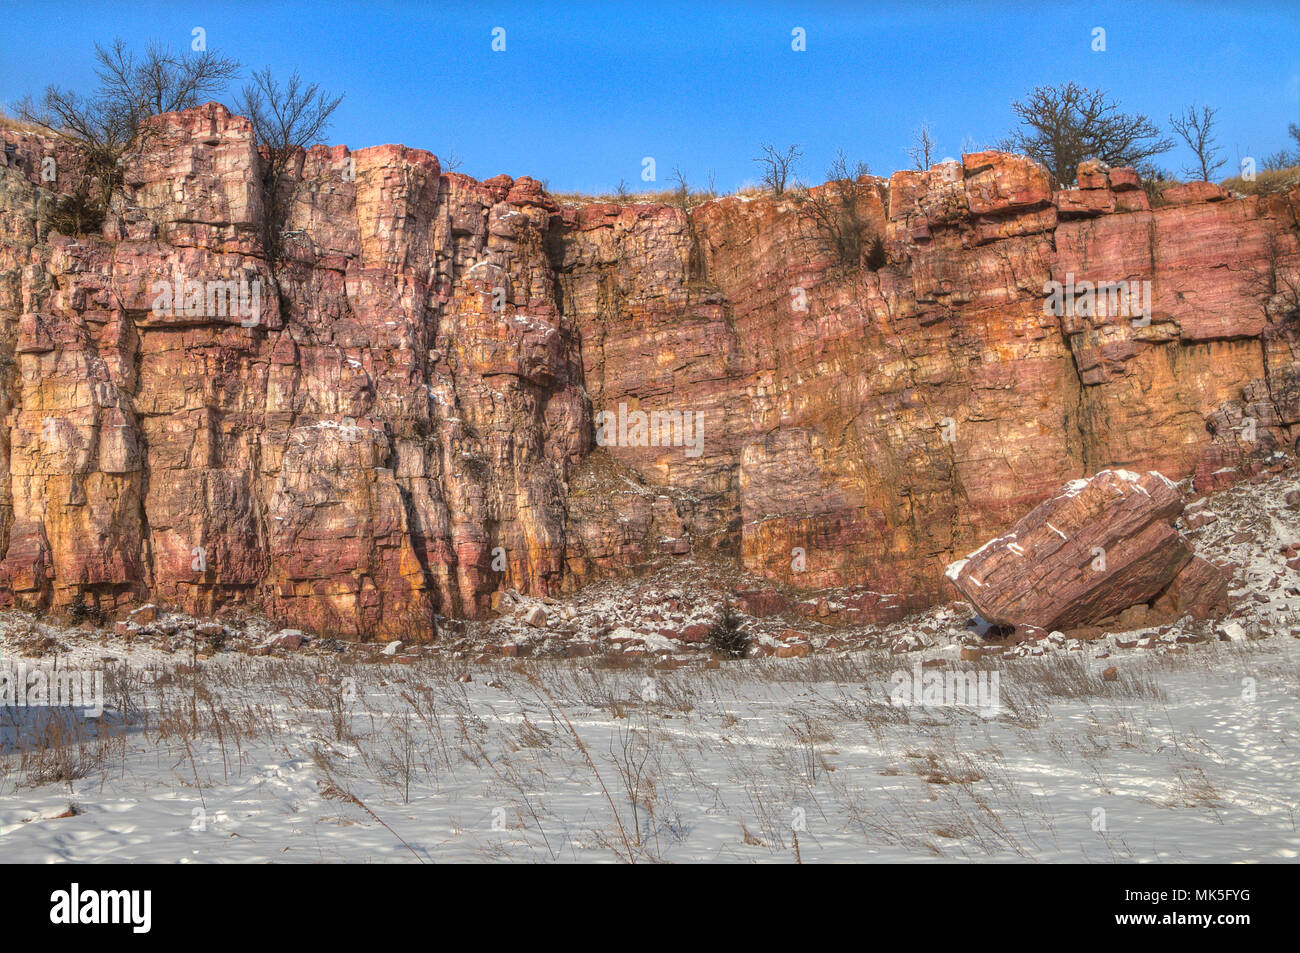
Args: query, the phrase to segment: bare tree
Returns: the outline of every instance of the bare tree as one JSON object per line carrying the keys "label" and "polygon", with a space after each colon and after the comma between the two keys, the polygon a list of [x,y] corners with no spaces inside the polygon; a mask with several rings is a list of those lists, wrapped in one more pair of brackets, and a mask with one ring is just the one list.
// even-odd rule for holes
{"label": "bare tree", "polygon": [[677,205],[684,212],[689,210],[689,186],[688,181],[684,173],[680,168],[675,166],[673,170],[672,179],[676,184],[673,192]]}
{"label": "bare tree", "polygon": [[1213,133],[1213,125],[1217,110],[1207,105],[1201,107],[1199,111],[1195,105],[1191,105],[1183,113],[1170,116],[1170,123],[1173,130],[1192,150],[1196,158],[1196,166],[1183,168],[1183,173],[1190,178],[1196,176],[1202,181],[1210,181],[1210,177],[1225,164]]}
{"label": "bare tree", "polygon": [[1288,132],[1295,141],[1295,150],[1289,153],[1284,150],[1278,153],[1278,157],[1283,157],[1285,161],[1283,167],[1294,165],[1300,165],[1300,125],[1293,123],[1288,126]]}
{"label": "bare tree", "polygon": [[1143,115],[1120,112],[1118,104],[1102,90],[1090,90],[1071,82],[1063,86],[1038,87],[1024,100],[1013,103],[1011,107],[1020,120],[1020,126],[998,145],[1002,149],[1025,154],[1044,164],[1058,183],[1065,184],[1074,180],[1078,163],[1092,157],[1112,165],[1137,166],[1173,147],[1173,140],[1161,136],[1159,128]]}
{"label": "bare tree", "polygon": [[101,91],[123,111],[133,105],[145,116],[187,109],[201,104],[204,99],[220,93],[239,72],[240,63],[213,50],[181,55],[169,53],[159,43],[151,42],[139,58],[119,39],[115,39],[109,48],[96,45],[97,73],[101,81]]}
{"label": "bare tree", "polygon": [[862,260],[865,224],[858,215],[856,182],[857,177],[870,174],[867,164],[860,161],[851,165],[845,153],[841,149],[827,171],[827,183],[814,191],[801,183],[793,191],[796,203],[802,212],[824,238],[829,241],[844,267],[856,267]]}
{"label": "bare tree", "polygon": [[913,144],[905,150],[912,161],[915,169],[922,171],[928,170],[933,163],[937,149],[928,123],[923,123],[913,134]]}
{"label": "bare tree", "polygon": [[1300,150],[1296,154],[1284,149],[1276,152],[1264,158],[1262,164],[1262,169],[1266,171],[1279,171],[1300,163]]}
{"label": "bare tree", "polygon": [[220,94],[241,68],[239,63],[212,50],[190,55],[169,54],[159,43],[151,42],[139,57],[117,38],[107,48],[95,43],[96,75],[99,81],[94,93],[86,97],[53,85],[47,87],[39,103],[27,96],[18,106],[20,118],[95,147],[120,145],[123,151],[135,136],[142,121],[152,115],[199,106],[203,98]]}
{"label": "bare tree", "polygon": [[334,97],[320,89],[319,84],[304,82],[296,70],[282,83],[275,78],[269,66],[252,74],[252,82],[245,86],[236,104],[236,109],[250,120],[258,141],[266,150],[268,160],[263,169],[263,188],[268,201],[268,209],[265,238],[269,257],[274,261],[279,258],[283,228],[293,196],[282,194],[282,185],[291,162],[298,151],[318,142],[330,123],[330,118],[343,99],[343,94]]}
{"label": "bare tree", "polygon": [[792,145],[782,152],[769,143],[762,146],[763,154],[753,160],[763,166],[762,182],[778,196],[784,193],[793,171],[794,163],[803,155],[798,145]]}
{"label": "bare tree", "polygon": [[150,42],[141,55],[131,51],[121,39],[116,39],[107,47],[95,44],[97,86],[88,96],[51,84],[37,101],[29,95],[17,104],[18,118],[79,143],[86,160],[84,179],[70,190],[65,200],[78,205],[77,228],[102,217],[113,191],[121,184],[121,160],[132,144],[140,145],[144,121],[152,115],[194,107],[205,98],[220,94],[238,71],[240,63],[213,50],[189,54],[172,54],[157,42]]}
{"label": "bare tree", "polygon": [[869,164],[861,160],[856,161],[851,164],[844,150],[838,150],[835,158],[827,169],[827,180],[831,182],[855,182],[859,177],[871,174]]}
{"label": "bare tree", "polygon": [[275,180],[282,176],[295,152],[316,143],[330,124],[330,117],[343,99],[343,94],[334,97],[327,94],[315,83],[305,84],[295,70],[282,85],[271,73],[270,66],[252,74],[252,83],[245,86],[236,104],[236,110],[250,120],[259,142],[267,148]]}

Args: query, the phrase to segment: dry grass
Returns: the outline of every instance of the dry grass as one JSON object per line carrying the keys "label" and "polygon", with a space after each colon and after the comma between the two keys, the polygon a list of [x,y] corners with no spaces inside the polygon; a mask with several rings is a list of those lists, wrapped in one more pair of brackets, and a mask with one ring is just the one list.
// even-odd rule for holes
{"label": "dry grass", "polygon": [[[680,206],[682,199],[680,191],[675,189],[632,191],[622,194],[615,192],[600,193],[562,192],[550,194],[558,204],[579,207],[595,204],[613,204],[622,206],[643,205],[661,205]],[[734,196],[751,198],[771,193],[761,187],[745,186],[730,192],[720,192],[708,189],[690,189],[685,203],[691,208],[723,198]]]}
{"label": "dry grass", "polygon": [[[625,206],[638,205],[678,205],[682,198],[677,190],[668,189],[631,192],[621,195],[615,192],[599,194],[591,194],[576,192],[551,193],[551,197],[559,204],[579,207],[595,204],[613,204]],[[687,197],[687,204],[692,207],[717,198],[717,193],[700,190],[690,190]]]}
{"label": "dry grass", "polygon": [[31,788],[53,783],[68,784],[88,778],[111,767],[125,752],[125,729],[116,718],[90,719],[69,709],[51,708],[2,708],[0,712],[0,791],[11,778],[15,788]]}
{"label": "dry grass", "polygon": [[0,111],[0,128],[30,135],[52,137],[56,135],[46,128],[10,117]]}
{"label": "dry grass", "polygon": [[1300,184],[1300,165],[1281,169],[1257,171],[1255,181],[1247,181],[1238,176],[1221,181],[1221,185],[1228,190],[1248,195],[1260,195],[1283,191]]}
{"label": "dry grass", "polygon": [[[491,808],[493,828],[483,820],[456,823],[453,837],[491,860],[590,859],[592,849],[624,864],[672,860],[702,816],[723,818],[737,834],[717,859],[816,857],[824,840],[859,844],[865,857],[889,847],[936,858],[1034,858],[1058,848],[1057,816],[1034,783],[1008,762],[1024,754],[1077,774],[1101,798],[1113,795],[1115,774],[1134,756],[1178,755],[1159,803],[1172,809],[1218,811],[1229,798],[1211,746],[1191,731],[1172,731],[1161,682],[1166,671],[1200,672],[1209,680],[1228,668],[1283,680],[1290,698],[1300,692],[1295,663],[1264,663],[1255,644],[1212,644],[1193,655],[1150,656],[1107,683],[1077,654],[1022,660],[999,665],[1002,708],[990,718],[966,708],[895,708],[883,692],[892,671],[910,667],[908,659],[875,652],[656,671],[647,666],[616,668],[562,661],[512,662],[474,669],[475,690],[458,680],[460,663],[429,659],[410,666],[358,664],[342,657],[267,659],[230,655],[196,669],[110,670],[105,696],[118,728],[104,731],[55,720],[24,729],[0,755],[0,791],[52,783],[101,784],[128,771],[127,748],[143,744],[155,762],[172,765],[176,784],[209,806],[215,789],[247,777],[269,750],[299,754],[316,768],[318,812],[350,825],[378,825],[400,853],[424,862],[435,858],[410,829],[411,812],[469,784]],[[1100,838],[1096,848],[1112,860],[1132,859],[1122,839]],[[577,788],[585,793],[580,814],[562,801]],[[1066,725],[1058,719],[1061,705],[1086,715]]]}

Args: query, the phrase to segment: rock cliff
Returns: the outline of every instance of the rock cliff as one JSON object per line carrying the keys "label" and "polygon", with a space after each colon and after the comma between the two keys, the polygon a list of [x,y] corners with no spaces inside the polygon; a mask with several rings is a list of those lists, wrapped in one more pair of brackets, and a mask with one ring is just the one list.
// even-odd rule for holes
{"label": "rock cliff", "polygon": [[[69,145],[5,129],[0,198],[0,600],[26,606],[118,611],[147,597],[202,614],[241,603],[303,628],[353,638],[429,638],[435,616],[482,617],[503,587],[541,595],[570,589],[662,556],[711,556],[800,589],[858,586],[912,605],[953,597],[943,569],[1072,480],[1109,467],[1148,470],[1212,491],[1300,437],[1300,309],[1294,296],[1300,192],[1237,199],[1206,183],[1170,189],[1154,210],[1130,170],[1083,165],[1076,188],[1054,192],[1039,166],[1001,152],[789,196],[727,197],[685,210],[660,204],[560,206],[530,177],[478,180],[442,170],[435,155],[399,146],[314,148],[298,156],[281,194],[292,197],[277,256],[267,252],[261,158],[247,121],[211,104],[154,119],[146,149],[126,159],[123,191],[96,235],[64,236],[50,222],[80,160]],[[807,207],[812,200],[884,244],[883,266],[847,259]],[[598,414],[622,419],[598,442]]]}

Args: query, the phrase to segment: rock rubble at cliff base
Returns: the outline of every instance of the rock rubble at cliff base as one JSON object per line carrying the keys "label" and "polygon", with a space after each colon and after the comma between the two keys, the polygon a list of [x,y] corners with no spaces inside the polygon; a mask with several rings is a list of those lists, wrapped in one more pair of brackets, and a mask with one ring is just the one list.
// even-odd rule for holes
{"label": "rock rubble at cliff base", "polygon": [[[444,620],[437,641],[359,643],[282,628],[259,616],[239,613],[216,620],[203,620],[150,605],[136,610],[125,620],[102,628],[88,621],[76,629],[13,610],[0,615],[5,651],[23,656],[131,660],[132,664],[205,664],[228,652],[279,657],[324,655],[405,665],[440,657],[463,663],[467,671],[516,659],[583,659],[588,664],[640,664],[667,669],[727,662],[708,638],[726,603],[736,612],[750,641],[748,657],[790,659],[876,651],[937,664],[1079,652],[1098,659],[1133,651],[1181,652],[1205,642],[1300,637],[1300,469],[1292,467],[1199,499],[1181,511],[1171,527],[1198,556],[1227,582],[1226,604],[1220,614],[1168,613],[1163,590],[1150,607],[1142,603],[1066,631],[1026,625],[1001,627],[982,617],[972,603],[956,600],[920,612],[899,611],[894,621],[853,621],[864,594],[839,590],[813,596],[763,585],[761,578],[742,579],[723,561],[666,560],[635,579],[603,579],[570,596],[553,598],[506,594],[498,601],[495,619],[478,621]],[[888,603],[888,595],[872,594],[874,604]]]}

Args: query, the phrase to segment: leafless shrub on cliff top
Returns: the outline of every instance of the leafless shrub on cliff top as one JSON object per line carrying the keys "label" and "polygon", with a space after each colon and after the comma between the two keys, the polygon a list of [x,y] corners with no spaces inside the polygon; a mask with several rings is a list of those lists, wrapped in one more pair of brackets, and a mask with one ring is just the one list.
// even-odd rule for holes
{"label": "leafless shrub on cliff top", "polygon": [[240,67],[238,61],[223,56],[214,50],[203,50],[190,55],[175,55],[152,41],[138,57],[120,38],[107,47],[95,43],[96,75],[100,83],[88,97],[53,85],[47,87],[38,103],[28,96],[17,105],[21,119],[78,141],[89,148],[104,149],[119,157],[139,131],[141,123],[150,116],[190,108],[223,91]]}
{"label": "leafless shrub on cliff top", "polygon": [[1265,156],[1261,168],[1265,172],[1276,172],[1290,169],[1300,157],[1284,149]]}
{"label": "leafless shrub on cliff top", "polygon": [[1283,148],[1263,158],[1252,175],[1247,178],[1247,159],[1242,159],[1241,174],[1223,181],[1221,185],[1233,192],[1258,195],[1287,190],[1300,182],[1300,125],[1292,123],[1288,130],[1295,143],[1295,149]]}
{"label": "leafless shrub on cliff top", "polygon": [[771,189],[775,195],[782,195],[793,175],[794,166],[798,159],[802,157],[802,152],[798,145],[791,145],[783,151],[770,144],[762,145],[763,154],[752,161],[760,164],[763,169],[761,180],[766,187]]}
{"label": "leafless shrub on cliff top", "polygon": [[1266,171],[1280,171],[1290,169],[1296,166],[1300,166],[1300,124],[1293,123],[1288,126],[1288,132],[1294,141],[1294,148],[1279,150],[1269,156],[1264,160],[1262,168]]}
{"label": "leafless shrub on cliff top", "polygon": [[675,203],[684,213],[689,210],[690,189],[688,181],[683,171],[678,167],[674,167],[672,179],[676,184],[673,190]]}
{"label": "leafless shrub on cliff top", "polygon": [[[840,151],[828,170],[826,184],[815,191],[803,185],[797,187],[793,195],[800,210],[812,223],[814,227],[833,247],[842,265],[852,268],[860,264],[866,242],[866,224],[859,216],[857,198],[857,178],[869,174],[869,167],[864,162],[857,162],[851,168],[845,152]],[[885,263],[884,244],[878,236],[870,244],[871,251],[869,266],[875,271]]]}

